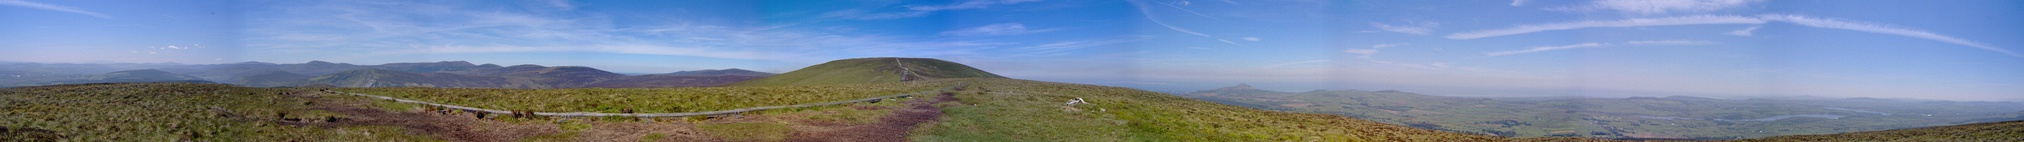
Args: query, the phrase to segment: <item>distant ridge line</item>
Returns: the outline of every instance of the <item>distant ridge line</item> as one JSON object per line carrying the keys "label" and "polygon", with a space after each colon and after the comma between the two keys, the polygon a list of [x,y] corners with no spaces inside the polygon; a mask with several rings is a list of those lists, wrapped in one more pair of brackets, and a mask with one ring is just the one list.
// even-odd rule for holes
{"label": "distant ridge line", "polygon": [[[533,112],[532,114],[538,116],[571,117],[600,117],[615,116],[638,117],[679,117],[709,115],[721,115],[763,110],[795,108],[836,105],[860,102],[867,102],[898,97],[907,97],[916,94],[944,91],[967,86],[968,82],[946,88],[917,92],[852,100],[826,102],[780,106],[765,106],[716,111],[698,112],[666,113],[612,113],[590,112]],[[376,98],[395,101],[405,103],[410,103],[441,107],[462,110],[468,112],[478,112],[498,114],[511,114],[515,112],[503,110],[469,107],[445,104],[440,104],[421,101],[402,99],[384,96],[356,93],[332,91],[328,92]]]}

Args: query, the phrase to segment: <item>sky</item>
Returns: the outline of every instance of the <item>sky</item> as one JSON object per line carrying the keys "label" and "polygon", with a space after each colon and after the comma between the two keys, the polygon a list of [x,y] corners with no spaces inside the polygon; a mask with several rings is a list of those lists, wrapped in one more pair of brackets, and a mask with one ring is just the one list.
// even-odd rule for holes
{"label": "sky", "polygon": [[1435,95],[1498,97],[1557,96],[1623,97],[1685,95],[1724,98],[1787,97],[1855,97],[2024,102],[2024,42],[2024,8],[2024,1],[1994,0],[1925,1],[1921,0],[1564,0],[1358,1],[1316,0],[1158,0],[750,1],[581,1],[559,0],[493,1],[374,1],[370,0],[238,1],[163,0],[155,1],[56,0],[0,0],[0,61],[64,63],[163,63],[209,64],[246,62],[295,63],[323,61],[359,64],[453,61],[510,65],[588,66],[622,73],[660,73],[687,70],[737,68],[780,73],[835,59],[870,57],[926,57],[958,62],[1010,77],[1034,80],[1130,87],[1158,91],[1193,91],[1245,83],[1271,90],[1397,90]]}

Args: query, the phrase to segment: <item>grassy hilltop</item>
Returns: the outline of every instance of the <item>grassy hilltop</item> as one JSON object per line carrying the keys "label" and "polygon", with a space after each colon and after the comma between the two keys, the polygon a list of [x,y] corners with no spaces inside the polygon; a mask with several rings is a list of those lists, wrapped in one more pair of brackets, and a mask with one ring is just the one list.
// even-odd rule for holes
{"label": "grassy hilltop", "polygon": [[1006,78],[1001,76],[961,64],[932,58],[856,58],[850,59],[836,60],[773,76],[736,83],[732,86],[794,86],[851,84],[897,82],[904,80],[925,80],[947,78]]}

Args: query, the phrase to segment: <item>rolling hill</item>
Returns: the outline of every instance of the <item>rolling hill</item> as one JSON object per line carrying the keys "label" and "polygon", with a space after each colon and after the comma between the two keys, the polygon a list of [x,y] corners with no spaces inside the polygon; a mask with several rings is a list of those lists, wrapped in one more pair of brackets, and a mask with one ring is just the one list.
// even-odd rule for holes
{"label": "rolling hill", "polygon": [[547,67],[535,65],[517,65],[515,66],[459,71],[453,71],[459,73],[418,73],[372,68],[362,69],[315,77],[305,81],[293,83],[288,86],[328,84],[337,87],[431,87],[454,88],[516,88],[533,89],[556,88],[584,88],[588,87],[607,88],[647,88],[716,86],[764,77],[761,72],[741,73],[734,75],[685,75],[657,74],[628,76],[588,67],[576,66],[563,66]]}
{"label": "rolling hill", "polygon": [[439,61],[441,62],[423,63],[391,63],[374,66],[372,67],[375,68],[407,72],[424,73],[450,72],[483,69],[481,66],[464,61]]}
{"label": "rolling hill", "polygon": [[665,75],[688,76],[718,76],[722,75],[743,76],[770,76],[776,74],[770,73],[760,72],[734,68],[729,69],[711,69],[688,71],[680,71],[672,73],[668,73]]}
{"label": "rolling hill", "polygon": [[[1005,78],[952,62],[914,58],[864,58],[840,60],[765,78],[755,86],[673,88],[478,89],[474,88],[337,88],[328,90],[382,95],[461,106],[514,110],[514,114],[481,114],[301,88],[252,88],[210,84],[140,83],[61,85],[0,89],[0,100],[20,105],[0,105],[0,130],[20,133],[0,133],[0,141],[36,141],[59,140],[104,141],[241,140],[278,141],[326,140],[411,141],[443,140],[464,141],[804,141],[833,140],[862,141],[1610,141],[1583,137],[1550,137],[1516,138],[1427,129],[1337,115],[1248,108],[1129,88],[1037,81]],[[1854,140],[2009,141],[2017,139],[2019,121],[1817,136],[1774,137],[1750,140]],[[367,68],[311,78],[351,86],[497,85],[519,83],[509,77],[412,72]],[[1395,91],[1313,91],[1290,94],[1273,94],[1279,101],[1320,99],[1316,97],[1389,99],[1368,104],[1374,109],[1402,109],[1400,113],[1414,113],[1415,109],[1438,110],[1434,106],[1378,107],[1424,103],[1472,102],[1486,105],[1495,100],[1427,96]],[[526,116],[522,111],[557,112],[648,113],[693,112],[847,100],[920,91],[913,96],[831,106],[759,111],[739,114],[662,118]],[[567,67],[549,67],[514,72],[534,76],[605,77],[610,75]],[[1275,92],[1244,85],[1223,88],[1216,96],[1231,97]],[[1271,107],[1359,107],[1367,104],[1308,104]],[[1666,102],[1659,98],[1640,98],[1635,101]],[[1598,126],[1593,125],[1533,123],[1537,125]],[[1612,111],[1607,109],[1582,107],[1584,111]],[[462,80],[471,82],[437,82],[441,80]],[[1435,115],[1414,115],[1420,118],[1431,118]]]}
{"label": "rolling hill", "polygon": [[925,58],[903,58],[889,57],[887,58],[861,58],[837,60],[811,66],[782,74],[731,84],[737,86],[795,86],[876,83],[949,78],[1006,78],[995,74],[961,64],[937,59]]}
{"label": "rolling hill", "polygon": [[536,88],[549,87],[504,77],[482,76],[472,76],[444,73],[415,73],[373,68],[367,68],[313,77],[301,82],[293,84],[300,85],[330,85],[338,87],[452,87],[475,88]]}
{"label": "rolling hill", "polygon": [[738,82],[766,77],[766,75],[687,75],[662,74],[650,74],[646,75],[629,76],[595,82],[582,87],[615,88],[654,88],[677,87],[692,87],[721,86]]}
{"label": "rolling hill", "polygon": [[601,81],[586,85],[584,87],[617,88],[654,88],[679,87],[723,86],[728,84],[771,76],[777,74],[746,70],[734,68],[728,69],[712,69],[688,71],[680,71],[672,73],[660,74],[651,74],[621,77],[609,80]]}
{"label": "rolling hill", "polygon": [[315,76],[303,75],[285,71],[271,71],[267,72],[244,75],[239,77],[234,82],[239,85],[257,87],[267,87],[284,86],[297,85],[297,83],[311,78]]}
{"label": "rolling hill", "polygon": [[193,80],[202,80],[199,78],[157,70],[148,69],[146,70],[132,70],[107,73],[101,76],[95,81],[120,82],[141,82],[164,81]]}
{"label": "rolling hill", "polygon": [[[646,101],[659,99],[682,100],[695,93],[730,95],[704,95],[699,96],[785,98],[835,98],[839,95],[873,96],[878,94],[829,94],[867,89],[934,88],[964,84],[971,86],[943,93],[955,101],[931,106],[941,112],[928,118],[937,122],[893,127],[918,128],[908,132],[908,139],[919,141],[1041,141],[1054,140],[1077,141],[1419,141],[1452,140],[1477,141],[1506,140],[1500,137],[1420,129],[1332,115],[1293,113],[1245,108],[1195,100],[1159,93],[1126,88],[1034,81],[1005,78],[953,62],[915,58],[858,58],[833,61],[778,75],[741,83],[759,83],[759,85],[703,88],[708,90],[729,89],[724,91],[647,93],[652,91],[625,91],[621,89],[550,89],[518,91],[507,89],[364,88],[340,89],[344,91],[404,96],[465,106],[493,107],[514,110],[613,112],[619,108],[647,108],[640,111],[669,112],[716,110],[720,109],[687,110],[717,106],[752,106],[747,104],[722,104],[709,101]],[[796,130],[800,127],[817,127],[823,123],[800,123],[796,120],[781,120],[789,122],[767,122],[751,125],[787,125],[790,130],[770,133],[818,133],[824,130]],[[578,101],[519,101],[515,99],[479,99],[478,98],[530,97]],[[733,91],[734,89],[775,88],[788,90],[770,91]],[[1061,103],[1076,98],[1087,99],[1088,103],[1068,105]],[[515,92],[508,96],[486,95],[499,93],[462,93],[458,92]],[[843,90],[805,90],[800,88],[854,88]],[[415,94],[422,92],[474,95],[443,95]],[[749,113],[746,117],[769,117]]]}
{"label": "rolling hill", "polygon": [[1732,139],[1787,135],[1820,134],[1950,125],[2009,120],[2018,114],[2017,110],[2024,109],[2024,104],[1991,102],[1961,102],[1894,100],[1860,98],[1811,100],[1719,99],[1681,96],[1659,97],[1604,98],[1491,98],[1434,96],[1400,91],[1321,90],[1305,92],[1283,92],[1260,90],[1241,84],[1237,86],[1188,93],[1181,96],[1227,104],[1262,109],[1341,115],[1393,124],[1429,129],[1519,137],[1571,136],[1628,139]]}
{"label": "rolling hill", "polygon": [[321,75],[363,68],[367,67],[345,63],[334,63],[323,61],[311,61],[301,64],[283,64],[277,68],[280,70],[288,72],[306,75]]}
{"label": "rolling hill", "polygon": [[97,83],[139,82],[181,82],[204,83],[211,83],[200,78],[186,75],[171,73],[159,70],[149,69],[143,69],[141,70],[132,70],[112,72],[89,77],[88,79],[60,81],[53,82],[48,84],[74,84]]}
{"label": "rolling hill", "polygon": [[[534,84],[538,84],[547,88],[575,88],[585,86],[592,83],[627,76],[593,68],[578,66],[556,66],[526,71],[508,72],[498,76],[507,77],[517,79],[523,79]],[[526,85],[530,87],[535,85]]]}
{"label": "rolling hill", "polygon": [[[213,82],[255,87],[275,87],[317,85],[330,85],[334,87],[433,87],[466,88],[572,88],[594,87],[615,88],[638,87],[686,87],[717,86],[769,76],[774,74],[740,69],[720,69],[685,71],[666,74],[656,74],[629,76],[584,66],[556,66],[526,65],[504,66],[493,64],[476,65],[465,61],[450,61],[407,63],[391,63],[379,65],[358,65],[320,61],[296,64],[282,64],[255,62],[192,65],[174,64],[51,64],[17,63],[7,64],[11,68],[0,68],[0,76],[9,77],[9,80],[0,80],[0,87],[63,84],[123,82],[155,82],[162,81],[185,82]],[[81,74],[76,72],[125,68],[140,68],[105,74]]]}
{"label": "rolling hill", "polygon": [[1982,141],[1986,142],[2001,141],[2024,141],[2024,121],[2007,121],[2005,122],[1992,122],[1945,126],[1889,130],[1881,131],[1857,132],[1833,134],[1778,136],[1752,139],[1736,140],[1746,142],[1769,141]]}

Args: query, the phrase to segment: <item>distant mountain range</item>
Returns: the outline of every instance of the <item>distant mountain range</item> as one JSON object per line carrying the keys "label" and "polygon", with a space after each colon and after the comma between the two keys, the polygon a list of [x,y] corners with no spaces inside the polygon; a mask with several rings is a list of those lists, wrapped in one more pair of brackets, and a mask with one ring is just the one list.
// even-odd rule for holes
{"label": "distant mountain range", "polygon": [[53,82],[55,84],[74,84],[97,83],[139,82],[182,82],[205,83],[213,83],[210,81],[206,81],[196,77],[185,75],[172,73],[159,70],[147,69],[142,70],[138,70],[118,71],[94,76],[90,76],[86,79],[59,81]]}
{"label": "distant mountain range", "polygon": [[[195,65],[175,64],[63,64],[11,63],[0,65],[0,77],[11,78],[7,81],[0,81],[0,87],[113,82],[212,82],[257,87],[304,86],[359,87],[438,87],[461,88],[574,88],[595,87],[618,88],[716,86],[774,75],[769,73],[738,69],[714,69],[628,76],[589,67],[575,66],[554,66],[526,65],[502,66],[494,64],[474,64],[464,61],[452,61],[413,63],[391,63],[379,65],[359,65],[318,61],[297,64],[281,64],[258,62]],[[109,72],[101,74],[91,74],[91,72]]]}
{"label": "distant mountain range", "polygon": [[1435,96],[1400,91],[1320,90],[1304,92],[1285,92],[1264,90],[1245,84],[1178,95],[1185,97],[1237,106],[1285,111],[1342,115],[1368,120],[1428,129],[1517,137],[1571,136],[1628,139],[1732,139],[1787,135],[1822,134],[2020,120],[2024,120],[2024,104],[1997,102],[1964,102],[1862,98],[1795,100],[1752,99],[1740,100],[1682,96],[1615,98],[1488,98]]}
{"label": "distant mountain range", "polygon": [[770,73],[760,72],[741,69],[733,68],[728,69],[712,69],[689,71],[680,71],[666,74],[666,75],[681,76],[722,76],[726,75],[735,76],[770,76],[776,74]]}

